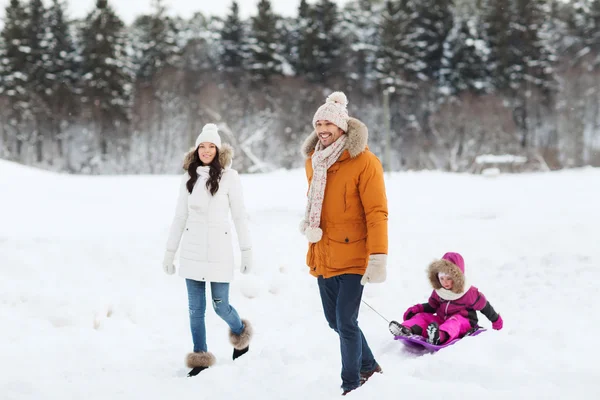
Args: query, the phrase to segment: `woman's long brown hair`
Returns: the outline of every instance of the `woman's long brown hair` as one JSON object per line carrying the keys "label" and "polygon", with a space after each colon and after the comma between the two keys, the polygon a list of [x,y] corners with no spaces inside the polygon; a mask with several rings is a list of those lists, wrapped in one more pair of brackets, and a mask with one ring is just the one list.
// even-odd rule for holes
{"label": "woman's long brown hair", "polygon": [[[213,197],[219,189],[219,184],[222,174],[223,168],[220,163],[219,158],[219,150],[217,148],[215,157],[209,165],[209,178],[206,183],[206,186]],[[190,177],[186,184],[187,190],[191,194],[196,182],[198,178],[197,168],[201,166],[205,166],[200,159],[197,147],[194,153],[193,159],[188,168],[188,173]]]}

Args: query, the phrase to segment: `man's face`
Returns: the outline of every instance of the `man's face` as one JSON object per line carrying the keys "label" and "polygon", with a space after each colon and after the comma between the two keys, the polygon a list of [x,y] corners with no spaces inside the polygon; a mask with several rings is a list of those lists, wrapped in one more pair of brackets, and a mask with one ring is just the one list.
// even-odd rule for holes
{"label": "man's face", "polygon": [[316,123],[316,130],[319,139],[323,147],[327,147],[333,143],[343,135],[344,131],[337,126],[331,122],[326,120],[318,120]]}

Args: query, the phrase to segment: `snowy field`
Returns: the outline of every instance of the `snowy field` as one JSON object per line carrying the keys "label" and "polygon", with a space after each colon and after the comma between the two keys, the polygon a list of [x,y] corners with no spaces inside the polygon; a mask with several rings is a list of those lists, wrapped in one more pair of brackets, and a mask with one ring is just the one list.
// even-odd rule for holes
{"label": "snowy field", "polygon": [[[251,320],[257,332],[249,353],[233,363],[225,325],[209,306],[207,312],[208,344],[219,363],[195,378],[186,378],[185,355],[191,349],[184,279],[163,274],[161,265],[165,241],[174,210],[179,180],[178,176],[94,177],[58,175],[0,161],[0,400],[35,399],[211,399],[339,399],[340,363],[337,338],[324,319],[316,284],[304,264],[306,242],[296,229],[303,214],[306,185],[303,171],[281,171],[265,175],[242,175],[254,243],[255,268],[252,275],[236,274],[230,300],[242,316]],[[540,174],[504,175],[495,178],[434,172],[399,173],[386,177],[390,212],[390,250],[387,283],[367,286],[364,300],[388,319],[400,319],[407,306],[426,301],[431,290],[424,272],[429,262],[447,251],[461,252],[465,259],[467,276],[487,297],[504,319],[504,329],[469,338],[436,354],[417,357],[392,340],[385,321],[363,304],[359,321],[384,372],[348,396],[357,399],[600,399],[599,335],[600,325],[595,293],[600,281],[600,169],[584,169]],[[480,314],[481,324],[491,329],[491,323]]]}

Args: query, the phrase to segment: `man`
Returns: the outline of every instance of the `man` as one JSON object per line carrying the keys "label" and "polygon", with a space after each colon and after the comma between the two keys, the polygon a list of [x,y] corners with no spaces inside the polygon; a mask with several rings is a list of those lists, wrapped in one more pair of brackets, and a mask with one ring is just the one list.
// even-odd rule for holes
{"label": "man", "polygon": [[326,103],[319,108],[313,118],[314,131],[303,144],[302,152],[306,159],[305,167],[309,185],[308,198],[305,216],[300,228],[309,241],[307,264],[310,268],[310,273],[318,279],[318,285],[325,315],[330,327],[339,335],[342,361],[342,383],[343,395],[359,387],[376,372],[383,372],[374,357],[358,324],[357,320],[364,284],[385,282],[386,276],[386,265],[388,248],[387,229],[388,213],[383,171],[380,160],[367,148],[368,129],[360,120],[348,117],[346,95],[341,92],[335,92],[327,98]]}

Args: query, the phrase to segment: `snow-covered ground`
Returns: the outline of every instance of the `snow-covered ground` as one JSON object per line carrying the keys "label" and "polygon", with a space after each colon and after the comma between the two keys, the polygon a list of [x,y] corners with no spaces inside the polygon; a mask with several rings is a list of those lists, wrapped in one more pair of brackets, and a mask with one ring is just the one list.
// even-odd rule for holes
{"label": "snow-covered ground", "polygon": [[[29,399],[302,399],[339,399],[340,363],[337,338],[325,323],[315,280],[309,276],[304,263],[306,243],[296,228],[304,210],[305,178],[300,170],[242,177],[255,245],[255,270],[250,276],[236,275],[230,299],[241,315],[254,323],[256,336],[247,355],[232,363],[226,325],[208,307],[207,316],[209,349],[218,357],[218,364],[194,378],[187,378],[183,358],[191,348],[184,280],[162,273],[163,247],[174,210],[179,176],[91,177],[59,175],[0,161],[0,398],[4,400]],[[428,263],[448,250],[463,253],[470,282],[479,288],[504,318],[504,329],[469,338],[436,354],[417,357],[392,340],[385,321],[366,306],[361,308],[360,323],[385,374],[376,376],[349,397],[359,399],[519,399],[600,398],[599,336],[600,326],[595,291],[600,281],[600,169],[584,169],[540,174],[504,175],[494,178],[433,172],[399,173],[386,177],[390,212],[390,247],[388,281],[367,287],[364,300],[388,319],[400,319],[406,307],[426,300],[430,292],[424,271]],[[480,314],[481,324],[488,328],[492,325]]]}

